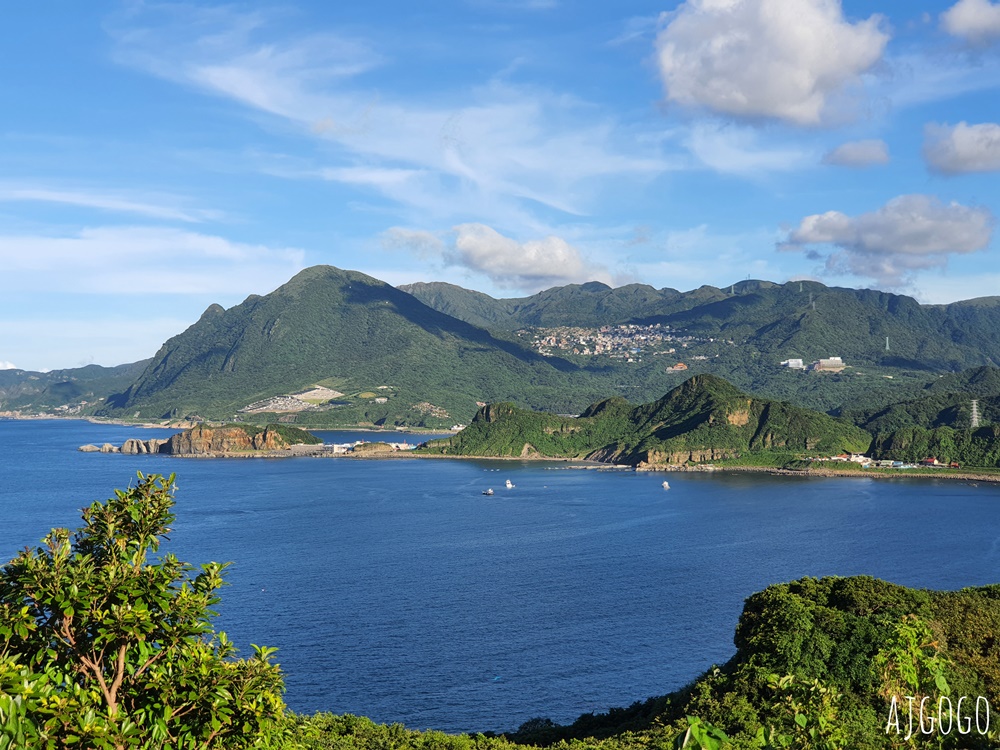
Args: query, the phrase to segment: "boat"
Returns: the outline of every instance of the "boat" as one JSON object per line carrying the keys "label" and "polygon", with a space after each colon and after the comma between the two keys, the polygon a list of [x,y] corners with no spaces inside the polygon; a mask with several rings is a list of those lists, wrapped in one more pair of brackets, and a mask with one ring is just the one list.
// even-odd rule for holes
{"label": "boat", "polygon": [[506,481],[506,488],[509,489],[513,488],[516,486],[510,481],[512,480],[508,479]]}
{"label": "boat", "polygon": [[669,484],[667,481],[663,481],[662,484],[663,489],[665,490],[669,490],[670,488]]}
{"label": "boat", "polygon": [[483,491],[482,494],[485,495],[490,496],[494,494],[493,488],[489,488],[489,489]]}

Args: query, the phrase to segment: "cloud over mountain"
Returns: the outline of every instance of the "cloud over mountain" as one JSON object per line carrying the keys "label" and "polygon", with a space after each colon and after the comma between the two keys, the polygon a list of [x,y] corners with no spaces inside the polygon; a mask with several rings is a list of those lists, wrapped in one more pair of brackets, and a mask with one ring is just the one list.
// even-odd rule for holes
{"label": "cloud over mountain", "polygon": [[835,211],[805,217],[777,248],[786,251],[805,251],[809,257],[820,260],[823,256],[813,245],[831,245],[837,249],[825,257],[827,272],[848,273],[872,279],[884,287],[897,287],[905,283],[911,273],[918,270],[945,266],[950,255],[970,253],[984,249],[991,240],[996,219],[987,208],[965,206],[954,202],[946,204],[935,196],[914,194],[898,196],[877,210],[854,217]]}
{"label": "cloud over mountain", "polygon": [[580,251],[558,236],[552,235],[537,239],[521,241],[505,236],[486,224],[466,223],[455,226],[443,237],[431,232],[394,227],[382,234],[383,246],[408,250],[425,259],[437,257],[446,265],[458,267],[487,276],[497,287],[537,291],[548,286],[591,281],[611,281],[611,275],[605,267],[587,260]]}

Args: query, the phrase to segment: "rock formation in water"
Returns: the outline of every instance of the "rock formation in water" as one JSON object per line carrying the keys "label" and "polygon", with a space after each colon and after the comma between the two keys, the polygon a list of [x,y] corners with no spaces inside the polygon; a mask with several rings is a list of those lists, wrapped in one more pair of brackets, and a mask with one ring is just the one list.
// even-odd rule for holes
{"label": "rock formation in water", "polygon": [[155,438],[144,440],[133,438],[128,440],[119,448],[107,443],[100,447],[92,445],[81,446],[79,450],[85,452],[118,452],[129,455],[152,454],[187,455],[243,455],[283,450],[294,444],[314,444],[322,441],[304,430],[282,426],[270,425],[263,428],[246,425],[213,426],[197,425],[167,439]]}

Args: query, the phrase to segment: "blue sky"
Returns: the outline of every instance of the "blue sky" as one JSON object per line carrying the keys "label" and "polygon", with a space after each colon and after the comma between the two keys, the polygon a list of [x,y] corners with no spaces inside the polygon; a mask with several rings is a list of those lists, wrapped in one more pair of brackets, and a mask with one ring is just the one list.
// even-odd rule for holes
{"label": "blue sky", "polygon": [[1000,5],[990,1],[726,0],[667,1],[485,0],[191,4],[65,0],[45,5],[12,4],[0,32],[0,367],[35,369],[124,363],[153,355],[163,341],[187,327],[214,301],[230,307],[252,293],[268,293],[307,265],[326,264],[363,271],[392,284],[439,279],[500,296],[518,296],[551,286],[597,279],[615,285],[638,282],[684,290],[754,277],[780,282],[809,277],[830,284],[900,291],[932,304],[1000,293],[996,221],[1000,208]]}

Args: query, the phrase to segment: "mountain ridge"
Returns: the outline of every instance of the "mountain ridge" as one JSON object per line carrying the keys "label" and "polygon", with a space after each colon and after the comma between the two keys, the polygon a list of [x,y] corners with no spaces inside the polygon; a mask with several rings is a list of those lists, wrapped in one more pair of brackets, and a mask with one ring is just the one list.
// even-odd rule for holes
{"label": "mountain ridge", "polygon": [[[580,368],[559,358],[545,358],[513,342],[496,338],[487,331],[432,309],[408,294],[365,274],[322,265],[306,269],[266,296],[253,295],[228,310],[213,304],[190,328],[165,342],[143,373],[127,390],[110,400],[102,415],[159,418],[191,415],[227,417],[252,402],[320,384],[342,391],[363,391],[383,386],[391,391],[381,398],[408,402],[375,408],[374,392],[364,416],[393,420],[422,399],[444,411],[473,412],[476,399],[519,398],[555,398]],[[581,379],[574,388],[588,387]]]}
{"label": "mountain ridge", "polygon": [[523,410],[510,403],[490,404],[480,409],[470,425],[455,436],[430,442],[426,450],[447,455],[495,457],[561,457],[587,459],[646,468],[737,458],[744,454],[767,451],[832,453],[847,450],[862,452],[868,449],[872,438],[867,432],[830,416],[781,402],[753,397],[720,378],[708,374],[693,376],[654,402],[633,406],[618,397],[594,403],[576,419]]}

